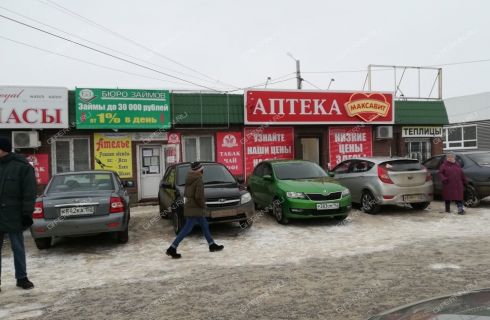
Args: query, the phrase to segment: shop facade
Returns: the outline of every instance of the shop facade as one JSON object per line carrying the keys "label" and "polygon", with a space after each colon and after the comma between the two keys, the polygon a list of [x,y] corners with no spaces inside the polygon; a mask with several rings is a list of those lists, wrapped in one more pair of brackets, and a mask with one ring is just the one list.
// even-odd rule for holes
{"label": "shop facade", "polygon": [[[217,161],[225,164],[235,176],[245,178],[250,175],[258,162],[268,159],[302,159],[312,161],[327,169],[348,158],[362,156],[407,156],[423,160],[442,151],[442,126],[448,123],[443,101],[394,101],[391,93],[340,92],[284,90],[249,90],[243,94],[224,94],[204,92],[172,92],[161,90],[78,88],[71,92],[65,88],[1,87],[2,103],[6,105],[2,110],[0,135],[11,137],[18,132],[37,136],[30,148],[19,148],[15,151],[28,155],[35,164],[40,191],[48,181],[52,174],[71,171],[105,169],[117,171],[122,180],[132,181],[134,185],[129,191],[132,203],[157,200],[159,182],[168,166],[183,161]],[[15,100],[23,95],[31,96],[30,100],[20,105]]]}
{"label": "shop facade", "polygon": [[0,86],[0,136],[11,139],[14,152],[25,155],[30,163],[34,166],[39,193],[48,182],[53,172],[52,164],[51,142],[50,137],[69,130],[70,125],[69,121],[68,88],[59,87],[4,86]]}
{"label": "shop facade", "polygon": [[396,155],[401,156],[408,157],[424,161],[432,156],[443,153],[443,126],[448,125],[448,117],[443,100],[427,101],[412,101],[400,100],[395,102],[396,114],[395,120],[394,135],[393,133],[395,143]]}
{"label": "shop facade", "polygon": [[445,151],[490,151],[490,91],[482,93],[452,98],[444,100],[447,110],[449,120],[449,124],[444,127],[442,139]]}

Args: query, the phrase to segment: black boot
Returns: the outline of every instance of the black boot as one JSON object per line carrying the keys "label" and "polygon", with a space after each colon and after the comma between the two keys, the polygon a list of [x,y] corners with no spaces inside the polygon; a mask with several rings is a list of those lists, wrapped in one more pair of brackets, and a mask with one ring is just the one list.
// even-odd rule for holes
{"label": "black boot", "polygon": [[222,245],[218,245],[215,243],[214,243],[209,246],[210,253],[211,252],[219,251],[223,250],[224,246]]}
{"label": "black boot", "polygon": [[20,279],[17,280],[17,287],[19,287],[25,290],[26,290],[34,288],[34,284],[30,281],[29,281],[27,277],[26,278]]}
{"label": "black boot", "polygon": [[464,209],[460,209],[459,211],[458,209],[458,214],[461,215],[465,215],[465,213]]}
{"label": "black boot", "polygon": [[173,259],[177,259],[181,258],[181,254],[178,254],[176,248],[175,248],[171,246],[167,249],[166,253],[167,255],[172,257]]}

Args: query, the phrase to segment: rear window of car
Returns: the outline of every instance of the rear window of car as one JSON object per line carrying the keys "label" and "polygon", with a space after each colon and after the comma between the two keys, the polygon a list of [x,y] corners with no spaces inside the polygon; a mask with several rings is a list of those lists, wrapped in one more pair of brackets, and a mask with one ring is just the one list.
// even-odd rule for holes
{"label": "rear window of car", "polygon": [[490,153],[484,153],[480,154],[471,154],[467,155],[468,157],[479,165],[482,166],[490,166]]}
{"label": "rear window of car", "polygon": [[386,162],[379,164],[388,170],[389,171],[413,171],[422,170],[423,166],[416,160],[395,160]]}
{"label": "rear window of car", "polygon": [[105,191],[114,190],[114,185],[113,180],[111,174],[107,173],[87,173],[83,174],[74,174],[58,175],[53,177],[48,189],[46,193],[63,192],[73,192],[86,191],[101,190]]}

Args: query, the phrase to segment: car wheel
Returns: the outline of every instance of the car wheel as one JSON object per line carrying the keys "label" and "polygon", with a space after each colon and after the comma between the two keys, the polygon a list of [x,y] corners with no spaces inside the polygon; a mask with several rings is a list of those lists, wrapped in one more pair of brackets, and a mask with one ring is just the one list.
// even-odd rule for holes
{"label": "car wheel", "polygon": [[278,202],[280,201],[275,201],[278,199],[275,199],[273,200],[272,211],[277,222],[284,225],[289,223],[289,219],[284,215],[282,203]]}
{"label": "car wheel", "polygon": [[36,246],[39,250],[42,250],[47,249],[51,247],[52,238],[50,237],[46,238],[36,238],[34,239]]}
{"label": "car wheel", "polygon": [[430,204],[430,202],[421,202],[419,203],[410,203],[410,205],[413,209],[418,210],[423,210],[427,208]]}
{"label": "car wheel", "polygon": [[176,211],[174,211],[172,215],[172,222],[174,231],[176,235],[181,231],[184,225],[185,221],[185,217],[184,217],[182,212],[178,210]]}
{"label": "car wheel", "polygon": [[127,226],[125,230],[116,232],[116,241],[121,244],[125,244],[128,242],[129,238],[129,226]]}
{"label": "car wheel", "polygon": [[474,186],[470,185],[469,184],[466,188],[465,193],[465,200],[464,202],[466,207],[475,207],[479,206],[480,202],[480,197],[479,199],[478,193]]}
{"label": "car wheel", "polygon": [[363,212],[370,214],[374,214],[378,212],[380,208],[380,207],[377,203],[377,201],[371,192],[366,190],[367,191],[363,191],[361,198],[361,207]]}

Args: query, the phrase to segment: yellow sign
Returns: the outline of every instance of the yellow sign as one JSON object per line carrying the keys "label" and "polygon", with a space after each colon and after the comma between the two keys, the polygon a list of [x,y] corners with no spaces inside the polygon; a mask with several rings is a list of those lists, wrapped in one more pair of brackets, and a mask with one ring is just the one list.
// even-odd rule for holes
{"label": "yellow sign", "polygon": [[98,170],[111,170],[117,172],[121,178],[132,178],[132,159],[131,134],[105,133],[94,133],[94,147],[95,169]]}

